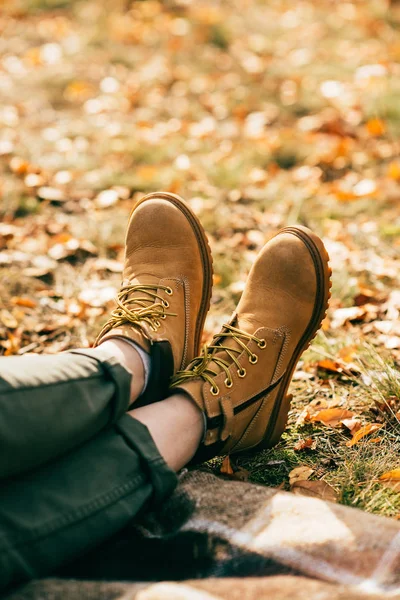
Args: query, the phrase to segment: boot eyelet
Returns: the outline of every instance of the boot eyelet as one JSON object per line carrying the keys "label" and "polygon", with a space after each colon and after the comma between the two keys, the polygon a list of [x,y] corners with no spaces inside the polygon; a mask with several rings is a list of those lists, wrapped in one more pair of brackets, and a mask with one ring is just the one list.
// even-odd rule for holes
{"label": "boot eyelet", "polygon": [[173,292],[172,288],[168,287],[167,287],[165,291],[166,291],[167,294],[171,296],[173,293]]}
{"label": "boot eyelet", "polygon": [[247,374],[246,369],[242,368],[242,369],[237,370],[237,373],[240,378],[244,378],[246,375]]}
{"label": "boot eyelet", "polygon": [[258,347],[262,349],[264,349],[265,348],[267,344],[266,345],[266,341],[267,340],[263,339],[258,343]]}
{"label": "boot eyelet", "polygon": [[169,306],[169,302],[165,300],[162,300],[162,305],[166,308],[170,307]]}
{"label": "boot eyelet", "polygon": [[219,388],[216,386],[212,386],[210,389],[210,391],[213,396],[217,396],[219,393]]}
{"label": "boot eyelet", "polygon": [[233,386],[233,382],[231,380],[227,379],[225,379],[224,383],[227,388],[231,388]]}
{"label": "boot eyelet", "polygon": [[250,356],[249,357],[249,362],[252,364],[256,364],[258,361],[258,356],[254,354]]}
{"label": "boot eyelet", "polygon": [[159,318],[163,320],[165,320],[167,317],[165,314],[163,316],[162,314]]}

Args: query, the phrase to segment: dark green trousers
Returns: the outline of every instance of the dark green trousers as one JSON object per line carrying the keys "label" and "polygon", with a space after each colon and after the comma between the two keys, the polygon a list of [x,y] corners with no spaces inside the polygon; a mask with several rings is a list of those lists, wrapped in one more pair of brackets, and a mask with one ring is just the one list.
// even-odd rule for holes
{"label": "dark green trousers", "polygon": [[50,355],[0,358],[0,591],[28,579],[46,576],[59,567],[91,549],[121,529],[140,511],[160,502],[172,492],[177,482],[176,474],[165,464],[145,426],[124,413],[128,407],[131,376],[110,354],[95,355],[92,350]]}

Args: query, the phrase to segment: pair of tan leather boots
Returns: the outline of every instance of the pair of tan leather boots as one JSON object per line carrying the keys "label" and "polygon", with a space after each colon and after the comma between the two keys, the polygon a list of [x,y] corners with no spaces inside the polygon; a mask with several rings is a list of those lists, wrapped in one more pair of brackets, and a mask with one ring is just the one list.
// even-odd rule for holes
{"label": "pair of tan leather boots", "polygon": [[330,295],[330,271],[327,253],[321,240],[307,228],[298,226],[281,229],[262,249],[250,272],[243,294],[232,318],[213,339],[210,345],[200,348],[203,326],[210,304],[212,285],[212,257],[205,233],[199,221],[187,205],[176,195],[161,192],[148,195],[139,201],[132,211],[127,229],[125,262],[122,285],[117,300],[117,306],[96,340],[96,346],[107,338],[118,336],[134,341],[151,355],[150,379],[144,393],[134,407],[155,402],[175,393],[184,392],[206,415],[206,433],[194,460],[198,462],[215,456],[271,447],[280,439],[286,425],[290,402],[287,390],[298,360],[317,332],[325,315]]}

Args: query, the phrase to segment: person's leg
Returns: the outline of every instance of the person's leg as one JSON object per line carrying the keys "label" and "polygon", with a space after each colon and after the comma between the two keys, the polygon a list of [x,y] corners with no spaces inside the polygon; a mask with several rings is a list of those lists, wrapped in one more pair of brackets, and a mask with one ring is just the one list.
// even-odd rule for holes
{"label": "person's leg", "polygon": [[184,395],[177,394],[167,400],[131,411],[110,428],[63,457],[23,477],[3,482],[0,488],[0,592],[25,580],[49,575],[57,568],[86,552],[121,529],[140,511],[163,500],[175,487],[177,480],[175,471],[187,463],[196,451],[203,436],[204,423],[201,411]]}
{"label": "person's leg", "polygon": [[106,427],[112,425],[135,400],[141,406],[163,399],[167,394],[170,379],[178,369],[185,367],[199,349],[203,325],[209,305],[212,285],[212,262],[206,236],[197,218],[181,199],[172,194],[159,192],[143,198],[132,211],[128,224],[123,280],[116,302],[116,306],[96,340],[97,349],[75,350],[58,355],[37,355],[0,358],[0,480],[26,472],[80,445]]}
{"label": "person's leg", "polygon": [[0,480],[29,470],[79,445],[118,419],[139,396],[144,386],[144,373],[143,362],[133,346],[123,340],[110,340],[95,349],[71,351],[57,355],[32,355],[0,358]]}

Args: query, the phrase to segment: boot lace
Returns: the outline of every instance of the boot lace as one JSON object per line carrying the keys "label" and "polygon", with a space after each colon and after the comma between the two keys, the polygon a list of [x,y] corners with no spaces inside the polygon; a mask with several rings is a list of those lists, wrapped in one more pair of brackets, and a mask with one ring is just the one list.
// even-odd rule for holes
{"label": "boot lace", "polygon": [[[143,328],[143,324],[147,323],[152,331],[156,332],[161,325],[161,320],[163,320],[168,316],[178,316],[174,313],[165,312],[170,303],[157,292],[162,289],[167,295],[172,296],[173,291],[170,287],[158,285],[137,285],[127,284],[122,286],[115,300],[117,307],[113,310],[109,319],[103,327],[97,339],[99,339],[113,328],[118,327],[124,324],[129,324],[139,327],[147,339],[148,336]],[[139,296],[130,299],[131,295],[139,292],[147,295],[143,297]],[[158,300],[162,301],[159,303],[155,302]]]}
{"label": "boot lace", "polygon": [[[228,324],[224,324],[222,332],[214,336],[211,345],[204,344],[200,357],[195,357],[186,370],[178,371],[172,380],[171,386],[175,387],[190,379],[199,377],[210,384],[210,392],[214,395],[218,395],[220,391],[214,378],[220,373],[209,366],[211,362],[223,370],[226,376],[224,383],[227,388],[231,388],[233,383],[230,371],[230,367],[233,362],[237,368],[237,373],[239,377],[244,378],[247,373],[246,369],[242,367],[238,361],[237,356],[241,354],[243,350],[247,353],[250,364],[256,364],[258,360],[258,356],[249,349],[245,342],[255,341],[260,349],[266,348],[266,341],[232,326]],[[222,345],[223,338],[231,338],[237,343],[238,348]],[[229,362],[219,356],[214,355],[222,350],[225,351],[230,360]]]}

